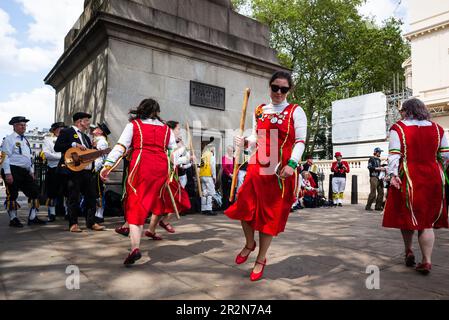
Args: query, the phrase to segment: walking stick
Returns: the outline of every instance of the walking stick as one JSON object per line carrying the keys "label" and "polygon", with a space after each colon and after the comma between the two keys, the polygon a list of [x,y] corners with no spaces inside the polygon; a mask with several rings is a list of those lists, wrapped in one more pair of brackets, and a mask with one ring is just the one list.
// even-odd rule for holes
{"label": "walking stick", "polygon": [[[232,203],[234,200],[235,188],[236,186],[238,170],[239,166],[238,165],[238,159],[240,159],[241,152],[241,148],[237,145],[236,151],[234,165],[232,180],[230,195],[229,199]],[[243,135],[246,118],[246,113],[248,104],[249,96],[250,98],[251,89],[247,88],[245,91],[244,100],[243,104],[242,109],[240,124],[240,136],[242,136]]]}
{"label": "walking stick", "polygon": [[180,219],[179,211],[178,211],[174,197],[169,185],[168,183],[167,185],[167,190],[169,194],[171,202],[172,202],[172,205],[175,211],[176,216],[179,221]]}
{"label": "walking stick", "polygon": [[[193,165],[197,182],[198,191],[199,197],[203,197],[200,178],[199,173],[196,162],[197,161],[193,160]],[[189,140],[189,148],[192,155],[194,154],[193,143],[193,141],[190,132],[190,128],[188,122],[186,122],[187,139]]]}

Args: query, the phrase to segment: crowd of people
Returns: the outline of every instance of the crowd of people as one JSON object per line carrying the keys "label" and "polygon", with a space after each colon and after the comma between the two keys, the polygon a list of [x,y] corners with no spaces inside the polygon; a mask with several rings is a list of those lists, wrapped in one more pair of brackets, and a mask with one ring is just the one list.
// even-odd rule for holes
{"label": "crowd of people", "polygon": [[[183,139],[179,122],[160,119],[161,107],[155,99],[147,98],[129,112],[129,121],[114,147],[107,138],[111,133],[105,122],[92,126],[90,113],[78,112],[73,115],[71,127],[59,121],[51,125],[50,134],[45,140],[42,152],[47,164],[46,188],[47,192],[48,222],[38,218],[40,191],[35,181],[31,147],[25,135],[27,119],[21,116],[13,117],[9,123],[13,128],[13,133],[7,136],[2,143],[2,177],[6,185],[6,208],[10,218],[10,227],[24,227],[18,216],[18,192],[22,191],[29,200],[28,225],[41,225],[55,221],[58,213],[66,217],[70,233],[82,233],[78,218],[84,214],[87,228],[96,231],[104,231],[105,183],[110,175],[122,162],[126,163],[123,196],[124,224],[116,228],[116,232],[130,238],[131,249],[123,263],[129,267],[142,257],[140,246],[142,235],[154,240],[162,240],[162,236],[156,232],[158,226],[170,233],[176,232],[171,224],[172,218],[192,209],[194,199],[202,196],[198,208],[203,214],[214,215],[219,208],[229,218],[240,222],[244,238],[244,246],[234,259],[236,264],[243,264],[257,247],[255,232],[259,232],[259,251],[249,279],[256,281],[262,278],[272,240],[284,231],[290,213],[298,209],[320,207],[324,194],[317,167],[310,155],[302,162],[307,132],[307,119],[302,107],[287,101],[287,97],[293,86],[292,75],[283,71],[274,73],[269,83],[270,103],[258,106],[253,116],[252,134],[247,137],[236,135],[233,146],[227,146],[217,173],[217,155],[212,139],[201,144],[201,159],[196,158],[193,151]],[[442,128],[431,121],[425,105],[417,98],[405,101],[401,110],[402,119],[391,128],[388,164],[383,164],[380,158],[383,150],[376,148],[368,163],[371,191],[365,209],[370,212],[375,201],[375,210],[384,211],[383,227],[400,229],[405,244],[405,262],[407,266],[415,266],[415,258],[412,248],[413,231],[418,231],[418,240],[423,256],[423,261],[416,266],[416,270],[425,274],[430,272],[435,228],[449,228],[445,195],[444,169],[449,160],[449,145]],[[340,152],[336,152],[332,167],[332,205],[342,208],[347,176],[351,168]],[[233,185],[236,185],[236,200],[230,203],[229,196]],[[243,151],[243,161],[234,157],[235,147]],[[270,155],[257,149],[276,150]],[[384,186],[390,187],[384,202]],[[148,229],[143,230],[149,218]],[[234,163],[238,160],[238,171]]]}

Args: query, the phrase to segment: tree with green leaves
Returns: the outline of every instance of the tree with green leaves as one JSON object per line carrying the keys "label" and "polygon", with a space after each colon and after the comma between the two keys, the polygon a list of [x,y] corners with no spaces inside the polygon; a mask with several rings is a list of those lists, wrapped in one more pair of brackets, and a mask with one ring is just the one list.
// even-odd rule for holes
{"label": "tree with green leaves", "polygon": [[269,26],[271,30],[271,46],[277,50],[280,63],[285,67],[292,70],[295,81],[295,86],[290,100],[301,105],[306,113],[309,125],[306,149],[307,154],[317,153],[320,158],[331,157],[332,146],[329,134],[331,123],[331,102],[343,98],[370,92],[391,90],[393,77],[399,74],[403,80],[402,64],[410,54],[409,44],[401,37],[401,21],[392,18],[384,22],[382,26],[378,26],[371,20],[360,15],[357,9],[365,0],[233,0],[234,9],[250,8],[252,17]]}

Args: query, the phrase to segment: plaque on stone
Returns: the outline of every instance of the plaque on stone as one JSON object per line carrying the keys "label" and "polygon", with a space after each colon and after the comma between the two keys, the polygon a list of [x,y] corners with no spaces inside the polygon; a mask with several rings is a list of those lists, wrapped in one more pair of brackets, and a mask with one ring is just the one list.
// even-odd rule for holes
{"label": "plaque on stone", "polygon": [[225,111],[225,88],[215,86],[197,82],[193,81],[190,81],[190,105],[221,110]]}

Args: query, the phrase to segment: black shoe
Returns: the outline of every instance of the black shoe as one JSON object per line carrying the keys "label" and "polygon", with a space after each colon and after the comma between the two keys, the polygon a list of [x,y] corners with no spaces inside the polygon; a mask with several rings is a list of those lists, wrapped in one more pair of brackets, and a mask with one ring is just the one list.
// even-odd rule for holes
{"label": "black shoe", "polygon": [[342,207],[342,204],[340,203],[337,205],[340,207]]}
{"label": "black shoe", "polygon": [[365,207],[365,210],[368,211],[372,211],[374,210],[370,207]]}
{"label": "black shoe", "polygon": [[31,225],[45,225],[46,223],[45,221],[41,220],[37,217],[36,217],[32,220],[28,219],[28,223],[29,227]]}
{"label": "black shoe", "polygon": [[375,211],[383,211],[383,208],[375,208]]}
{"label": "black shoe", "polygon": [[23,228],[23,225],[17,217],[10,221],[10,222],[9,226],[12,227],[19,228]]}
{"label": "black shoe", "polygon": [[104,218],[95,217],[95,222],[98,224],[104,223]]}
{"label": "black shoe", "polygon": [[202,214],[207,215],[212,215],[212,211],[210,210],[206,210],[208,211],[202,211]]}
{"label": "black shoe", "polygon": [[54,215],[49,215],[48,217],[48,221],[46,222],[52,222],[56,221],[56,216]]}
{"label": "black shoe", "polygon": [[218,213],[214,211],[210,211],[206,214],[209,216],[214,216],[218,215]]}

